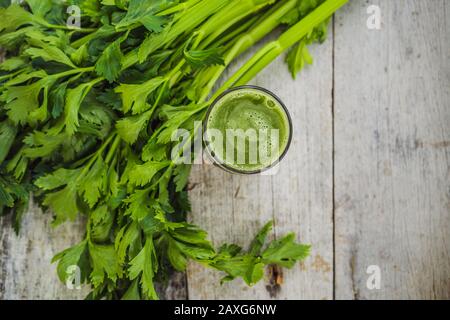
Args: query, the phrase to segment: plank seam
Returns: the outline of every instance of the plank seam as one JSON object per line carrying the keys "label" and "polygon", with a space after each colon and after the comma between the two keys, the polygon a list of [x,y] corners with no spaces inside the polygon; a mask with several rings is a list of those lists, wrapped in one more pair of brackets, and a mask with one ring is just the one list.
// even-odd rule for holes
{"label": "plank seam", "polygon": [[335,215],[335,24],[336,22],[335,15],[333,15],[332,20],[332,77],[331,100],[331,109],[332,131],[332,239],[333,261],[333,283],[332,296],[333,300],[336,300],[336,238]]}

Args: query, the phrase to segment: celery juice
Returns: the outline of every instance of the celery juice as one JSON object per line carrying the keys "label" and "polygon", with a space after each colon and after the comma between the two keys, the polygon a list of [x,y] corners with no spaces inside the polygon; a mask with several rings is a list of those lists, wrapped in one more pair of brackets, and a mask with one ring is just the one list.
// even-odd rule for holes
{"label": "celery juice", "polygon": [[283,157],[289,147],[292,131],[292,126],[288,112],[282,102],[272,93],[262,88],[251,86],[244,86],[231,89],[216,99],[210,108],[208,112],[205,124],[205,140],[208,151],[218,165],[230,171],[240,173],[257,173],[273,166]]}

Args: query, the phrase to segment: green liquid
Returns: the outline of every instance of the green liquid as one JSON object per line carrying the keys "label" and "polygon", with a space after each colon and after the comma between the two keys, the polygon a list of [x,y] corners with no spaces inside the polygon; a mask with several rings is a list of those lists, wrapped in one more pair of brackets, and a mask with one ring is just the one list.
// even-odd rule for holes
{"label": "green liquid", "polygon": [[[264,91],[252,88],[243,88],[229,92],[217,101],[211,109],[206,120],[206,132],[209,150],[217,162],[229,169],[246,173],[260,171],[271,166],[278,161],[288,146],[290,135],[290,123],[286,111],[278,100]],[[215,139],[216,135],[221,135],[224,139]],[[210,134],[212,128],[215,133]]]}

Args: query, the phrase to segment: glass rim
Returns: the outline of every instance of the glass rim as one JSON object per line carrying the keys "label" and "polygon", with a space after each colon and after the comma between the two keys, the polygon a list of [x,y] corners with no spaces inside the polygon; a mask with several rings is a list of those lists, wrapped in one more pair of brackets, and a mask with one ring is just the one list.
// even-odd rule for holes
{"label": "glass rim", "polygon": [[[238,86],[229,89],[220,94],[211,104],[208,109],[206,114],[205,119],[203,126],[203,130],[204,134],[202,139],[208,154],[211,159],[215,165],[228,172],[237,174],[248,175],[261,173],[267,171],[271,169],[280,163],[287,153],[290,147],[292,141],[293,133],[293,128],[292,119],[290,114],[286,106],[280,98],[275,94],[271,91],[265,88],[259,86],[253,85],[244,85]],[[219,101],[225,96],[235,91],[243,90],[246,89],[253,89],[264,93],[269,95],[278,102],[286,116],[288,122],[289,130],[288,139],[285,147],[283,151],[278,158],[274,162],[267,166],[263,168],[255,170],[248,171],[235,168],[227,165],[214,156],[212,151],[210,147],[205,138],[207,135],[207,126],[209,117],[212,111]]]}

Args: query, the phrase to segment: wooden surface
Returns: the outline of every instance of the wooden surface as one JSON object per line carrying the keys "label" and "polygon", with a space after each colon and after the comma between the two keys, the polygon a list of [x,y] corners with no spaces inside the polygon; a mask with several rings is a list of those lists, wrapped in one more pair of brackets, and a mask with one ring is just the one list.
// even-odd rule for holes
{"label": "wooden surface", "polygon": [[[378,31],[361,27],[365,21],[365,4],[353,4],[337,15],[335,34],[334,141],[335,145],[335,217],[336,297],[344,299],[358,298],[363,299],[450,299],[450,59],[450,2],[435,0],[389,0],[379,1],[383,20],[382,29]],[[381,271],[381,290],[368,290],[366,286],[366,268],[371,265],[378,265]]]}
{"label": "wooden surface", "polygon": [[[296,81],[292,81],[282,60],[278,60],[258,76],[253,83],[275,91],[289,108],[294,122],[295,133],[293,143],[277,174],[272,176],[236,176],[225,173],[210,165],[196,166],[190,181],[193,211],[189,219],[208,230],[213,243],[235,242],[246,247],[256,231],[268,220],[275,219],[275,237],[294,230],[299,240],[312,244],[312,255],[305,262],[283,272],[284,283],[279,288],[273,284],[273,276],[267,275],[265,281],[250,289],[238,280],[219,286],[220,275],[191,263],[186,275],[177,274],[161,296],[170,299],[256,299],[263,298],[286,299],[413,299],[450,299],[450,5],[447,0],[354,0],[337,14],[327,42],[311,49],[315,60],[314,66],[304,71]],[[68,290],[57,279],[54,267],[49,262],[54,253],[78,241],[83,230],[82,221],[52,230],[49,226],[50,216],[31,206],[20,237],[13,235],[8,218],[0,219],[0,299],[75,299],[83,297],[86,291]],[[381,30],[369,30],[366,25],[368,5],[380,5],[382,21]],[[381,289],[370,290],[366,287],[368,266],[379,266],[381,273]]]}

